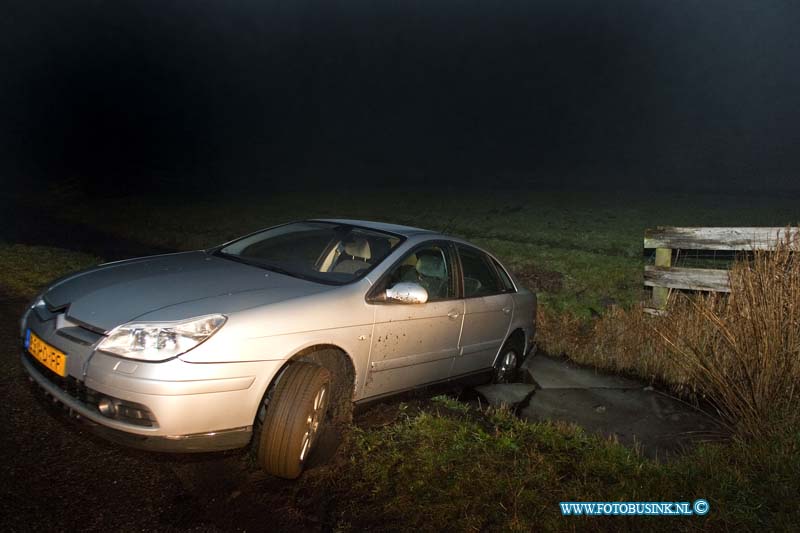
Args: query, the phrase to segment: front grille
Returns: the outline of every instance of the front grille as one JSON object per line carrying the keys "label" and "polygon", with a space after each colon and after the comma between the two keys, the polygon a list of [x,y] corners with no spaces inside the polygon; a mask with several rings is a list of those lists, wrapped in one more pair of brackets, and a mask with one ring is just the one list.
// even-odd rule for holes
{"label": "front grille", "polygon": [[[144,405],[107,396],[85,386],[84,382],[77,379],[72,376],[61,377],[42,364],[26,351],[23,356],[36,368],[40,375],[75,399],[94,411],[108,418],[135,425],[147,427],[157,426],[155,417],[151,411]],[[114,415],[110,416],[101,412],[98,406],[103,399],[114,405]]]}
{"label": "front grille", "polygon": [[69,308],[69,304],[65,304],[58,306],[54,306],[45,300],[44,305],[37,305],[32,308],[40,322],[48,322],[52,320],[57,320],[56,328],[57,334],[62,330],[68,330],[66,336],[75,342],[89,345],[100,339],[106,332],[104,329],[87,323],[70,316],[68,312]]}
{"label": "front grille", "polygon": [[91,346],[98,342],[103,336],[79,326],[73,326],[71,327],[63,327],[56,330],[56,334],[68,339],[72,342],[86,346]]}
{"label": "front grille", "polygon": [[74,317],[70,316],[69,312],[65,312],[65,320],[83,329],[96,335],[101,336],[105,335],[106,331],[104,329],[85,322]]}

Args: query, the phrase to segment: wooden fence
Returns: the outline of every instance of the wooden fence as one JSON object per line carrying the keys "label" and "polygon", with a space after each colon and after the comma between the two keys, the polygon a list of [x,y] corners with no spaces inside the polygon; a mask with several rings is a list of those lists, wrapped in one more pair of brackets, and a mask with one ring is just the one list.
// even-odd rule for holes
{"label": "wooden fence", "polygon": [[[772,250],[778,241],[786,238],[787,228],[768,227],[659,227],[645,230],[644,249],[655,249],[655,266],[645,266],[644,277],[644,285],[652,287],[652,308],[656,310],[664,310],[671,289],[724,292],[730,292],[728,270],[707,268],[684,268],[672,266],[673,250],[741,251]],[[788,228],[791,233],[790,238],[797,239],[798,228]]]}

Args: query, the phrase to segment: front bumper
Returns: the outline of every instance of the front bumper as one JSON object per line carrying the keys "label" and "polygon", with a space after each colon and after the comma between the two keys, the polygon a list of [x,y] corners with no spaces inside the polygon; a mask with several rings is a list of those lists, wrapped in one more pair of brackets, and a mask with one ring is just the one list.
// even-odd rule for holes
{"label": "front bumper", "polygon": [[86,389],[72,381],[64,380],[60,382],[47,375],[47,370],[42,368],[23,352],[21,360],[30,380],[48,397],[59,403],[70,417],[83,422],[84,426],[96,435],[116,443],[144,450],[166,452],[204,452],[219,451],[243,447],[249,443],[252,433],[252,426],[243,427],[211,432],[182,435],[167,435],[132,433],[129,428],[124,428],[103,416],[92,403],[85,401]]}
{"label": "front bumper", "polygon": [[[67,336],[55,320],[41,320],[31,312],[26,325],[46,342],[67,354],[67,377],[60,377],[26,353],[22,353],[22,364],[31,379],[50,396],[64,406],[68,412],[86,422],[93,431],[110,440],[136,447],[162,451],[189,452],[231,449],[247,445],[251,437],[253,421],[268,384],[281,365],[282,361],[256,361],[228,363],[189,363],[178,358],[158,363],[128,360],[95,351],[96,342],[87,342],[87,338],[78,338],[71,327]],[[103,399],[116,405],[111,415],[99,408]]]}

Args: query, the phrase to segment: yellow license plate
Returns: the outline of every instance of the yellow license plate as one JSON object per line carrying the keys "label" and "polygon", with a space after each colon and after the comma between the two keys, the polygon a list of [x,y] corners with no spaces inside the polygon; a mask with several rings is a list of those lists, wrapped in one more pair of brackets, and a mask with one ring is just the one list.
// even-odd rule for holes
{"label": "yellow license plate", "polygon": [[66,354],[48,344],[31,331],[29,331],[29,337],[27,347],[29,353],[46,367],[62,377],[66,377],[66,362],[67,358]]}

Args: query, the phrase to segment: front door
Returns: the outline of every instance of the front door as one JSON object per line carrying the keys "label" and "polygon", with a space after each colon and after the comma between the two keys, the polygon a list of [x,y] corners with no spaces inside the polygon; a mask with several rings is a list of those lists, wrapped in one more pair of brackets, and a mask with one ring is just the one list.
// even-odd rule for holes
{"label": "front door", "polygon": [[452,254],[447,244],[426,244],[413,250],[380,281],[377,290],[381,292],[397,283],[404,282],[417,283],[425,288],[428,294],[428,301],[423,304],[411,304],[388,302],[373,302],[376,308],[370,355],[370,362],[364,389],[365,397],[381,395],[412,388],[423,384],[445,379],[449,376],[453,360],[458,354],[461,329],[464,313],[464,301],[456,298]]}

